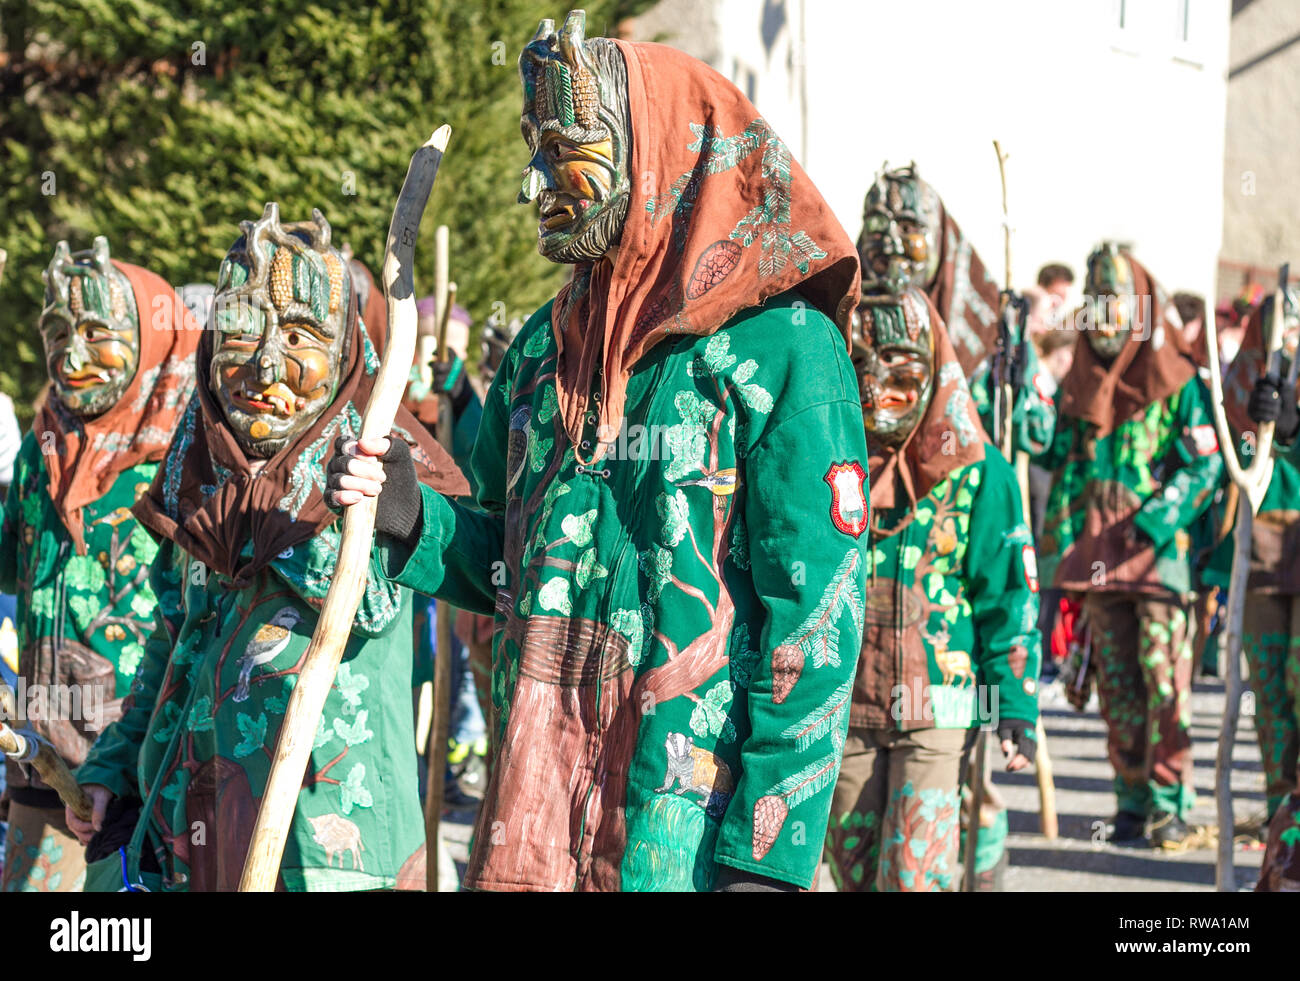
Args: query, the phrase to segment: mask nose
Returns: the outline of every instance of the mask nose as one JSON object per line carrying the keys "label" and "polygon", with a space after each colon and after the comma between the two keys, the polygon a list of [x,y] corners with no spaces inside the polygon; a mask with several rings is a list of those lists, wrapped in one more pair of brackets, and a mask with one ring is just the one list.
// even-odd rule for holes
{"label": "mask nose", "polygon": [[70,331],[69,345],[65,355],[65,365],[67,371],[78,371],[89,361],[89,353],[84,340],[79,331],[75,328]]}
{"label": "mask nose", "polygon": [[887,230],[883,237],[882,250],[887,256],[900,256],[904,254],[904,247],[896,221],[891,221]]}
{"label": "mask nose", "polygon": [[282,381],[284,359],[277,331],[268,329],[261,344],[254,353],[254,374],[259,384],[268,385]]}

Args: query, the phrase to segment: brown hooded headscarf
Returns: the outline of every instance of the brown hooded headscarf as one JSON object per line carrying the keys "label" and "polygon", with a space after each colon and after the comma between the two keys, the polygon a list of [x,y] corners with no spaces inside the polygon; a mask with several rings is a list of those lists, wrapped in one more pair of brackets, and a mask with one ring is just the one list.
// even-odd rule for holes
{"label": "brown hooded headscarf", "polygon": [[[984,459],[987,437],[943,321],[927,293],[910,289],[900,300],[909,332],[920,331],[923,317],[928,316],[933,343],[934,359],[930,400],[918,424],[898,449],[871,445],[870,468],[870,500],[872,513],[878,515],[898,505],[897,489],[901,487],[912,510],[949,472]],[[860,310],[863,338],[872,337],[872,303],[864,303]],[[904,527],[900,524],[883,532],[890,535]]]}
{"label": "brown hooded headscarf", "polygon": [[[338,517],[323,500],[324,473],[338,436],[354,437],[360,430],[360,420],[374,384],[380,360],[358,317],[357,292],[350,289],[341,384],[334,400],[315,422],[254,474],[244,453],[212,397],[208,384],[213,338],[206,331],[196,355],[196,391],[149,493],[136,504],[134,514],[151,531],[176,543],[197,560],[232,579],[236,589],[247,584],[282,551],[314,537]],[[399,410],[393,429],[407,439],[420,481],[451,497],[468,493],[468,483],[446,452],[406,410]],[[254,543],[251,558],[241,555],[248,541]]]}
{"label": "brown hooded headscarf", "polygon": [[1195,363],[1187,352],[1181,332],[1168,324],[1166,318],[1167,297],[1155,279],[1138,261],[1125,253],[1133,278],[1133,293],[1140,298],[1129,341],[1109,365],[1096,355],[1085,331],[1080,331],[1075,344],[1073,363],[1062,384],[1058,405],[1061,414],[1083,420],[1097,426],[1097,437],[1107,436],[1119,424],[1136,416],[1149,405],[1176,393],[1196,372]]}
{"label": "brown hooded headscarf", "polygon": [[757,110],[732,83],[700,62],[668,46],[617,41],[627,69],[632,136],[630,206],[617,251],[596,262],[576,265],[572,279],[558,294],[551,319],[559,350],[556,385],[566,432],[575,445],[580,443],[589,402],[597,414],[596,433],[607,440],[618,430],[625,403],[627,381],[635,365],[652,347],[675,334],[711,335],[735,314],[795,287],[848,334],[850,315],[858,294],[858,260],[853,244],[812,182]]}
{"label": "brown hooded headscarf", "polygon": [[55,508],[71,536],[78,555],[86,554],[81,510],[106,494],[122,472],[143,462],[162,460],[194,384],[194,352],[203,331],[172,287],[159,276],[139,266],[112,260],[131,285],[138,313],[140,346],[137,372],[117,402],[97,417],[85,420],[64,410],[53,393],[43,404],[34,422],[34,433],[53,433],[60,452],[43,457],[49,477],[48,491]]}
{"label": "brown hooded headscarf", "polygon": [[998,285],[989,275],[979,255],[940,199],[942,222],[937,236],[940,262],[936,277],[927,292],[944,325],[965,378],[972,378],[997,346],[1000,293]]}

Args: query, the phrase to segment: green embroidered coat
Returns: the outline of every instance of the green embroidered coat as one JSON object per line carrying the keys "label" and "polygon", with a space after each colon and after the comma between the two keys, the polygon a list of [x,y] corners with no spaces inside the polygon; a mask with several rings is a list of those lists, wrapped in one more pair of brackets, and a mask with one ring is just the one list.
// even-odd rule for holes
{"label": "green embroidered coat", "polygon": [[875,518],[884,532],[903,526],[894,535],[872,533],[868,558],[868,585],[862,654],[855,685],[851,725],[879,729],[965,728],[1003,718],[1036,722],[1041,644],[1038,629],[1038,582],[1031,534],[1021,519],[1021,499],[1014,471],[994,448],[986,445],[985,459],[950,471],[916,506],[914,518],[903,523],[910,510],[906,503]]}
{"label": "green embroidered coat", "polygon": [[496,613],[492,682],[499,753],[477,828],[465,885],[496,890],[703,890],[713,887],[719,864],[810,887],[817,871],[843,742],[861,628],[866,513],[865,446],[856,379],[842,337],[829,320],[789,293],[740,314],[712,337],[687,336],[658,345],[640,362],[627,387],[626,430],[606,457],[590,468],[577,463],[558,416],[554,380],[556,353],[548,303],[522,329],[489,391],[473,460],[482,514],[424,491],[423,533],[415,551],[379,549],[395,580],[474,612]]}
{"label": "green embroidered coat", "polygon": [[[1248,582],[1248,590],[1289,595],[1300,594],[1300,440],[1290,447],[1275,446],[1273,475],[1252,526],[1250,571]],[[1225,588],[1229,586],[1235,542],[1235,521],[1225,538],[1212,553],[1202,578],[1206,584]],[[1213,509],[1212,528],[1219,529],[1224,518],[1224,506],[1218,503]],[[1241,453],[1239,441],[1238,454],[1243,466],[1250,465],[1251,457]]]}
{"label": "green embroidered coat", "polygon": [[[70,765],[78,765],[104,725],[116,718],[154,625],[155,597],[146,575],[158,548],[147,531],[138,525],[128,509],[149,485],[159,465],[145,462],[121,472],[107,495],[81,510],[87,554],[77,555],[73,541],[50,499],[44,458],[34,433],[28,433],[21,444],[0,530],[0,592],[16,594],[19,673],[27,687],[20,694],[23,712],[32,711],[44,717],[32,727],[49,740]],[[29,780],[14,764],[8,766],[9,787],[25,787]],[[58,806],[58,799],[32,772],[33,785],[46,790],[49,806]]]}
{"label": "green embroidered coat", "polygon": [[[78,782],[104,784],[118,796],[146,798],[155,786],[161,787],[148,819],[154,839],[165,847],[164,889],[235,890],[286,706],[332,575],[339,542],[338,522],[304,544],[286,550],[244,588],[232,591],[228,580],[194,561],[171,542],[163,543],[149,576],[159,599],[159,627],[150,637],[121,719],[103,733],[78,771]],[[410,687],[412,626],[410,594],[373,571],[319,727],[281,865],[281,882],[287,890],[334,891],[424,887],[424,827],[418,792]],[[182,425],[193,425],[192,410]]]}
{"label": "green embroidered coat", "polygon": [[1054,472],[1039,550],[1044,580],[1062,589],[1084,591],[1101,590],[1184,596],[1193,588],[1190,527],[1209,505],[1224,471],[1205,387],[1195,375],[1181,389],[1166,399],[1154,402],[1098,440],[1094,426],[1076,418],[1061,416],[1051,447],[1036,461]]}

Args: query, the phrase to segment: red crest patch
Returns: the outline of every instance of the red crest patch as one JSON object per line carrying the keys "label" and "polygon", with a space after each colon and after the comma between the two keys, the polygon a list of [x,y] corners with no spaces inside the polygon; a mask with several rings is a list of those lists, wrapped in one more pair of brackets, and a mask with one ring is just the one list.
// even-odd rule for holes
{"label": "red crest patch", "polygon": [[1198,454],[1202,456],[1208,456],[1217,452],[1219,448],[1216,431],[1213,425],[1203,424],[1191,427],[1190,434]]}
{"label": "red crest patch", "polygon": [[858,462],[851,461],[832,465],[824,477],[831,489],[832,498],[830,512],[833,525],[843,533],[858,537],[867,529],[869,505],[864,492],[866,473]]}

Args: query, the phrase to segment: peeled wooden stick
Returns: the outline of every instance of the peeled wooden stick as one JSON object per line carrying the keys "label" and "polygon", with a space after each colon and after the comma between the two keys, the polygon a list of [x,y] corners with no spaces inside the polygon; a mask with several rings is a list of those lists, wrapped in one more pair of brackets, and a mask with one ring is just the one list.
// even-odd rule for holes
{"label": "peeled wooden stick", "polygon": [[19,763],[31,763],[44,782],[57,792],[61,800],[81,818],[86,821],[92,820],[92,803],[77,782],[66,764],[49,744],[39,739],[29,732],[19,732],[0,721],[0,753]]}
{"label": "peeled wooden stick", "polygon": [[[1253,521],[1269,485],[1273,473],[1272,447],[1275,425],[1272,421],[1258,424],[1255,453],[1249,467],[1240,466],[1225,413],[1213,296],[1210,292],[1206,306],[1206,324],[1212,408],[1222,456],[1233,484],[1239,488],[1233,561],[1228,591],[1228,608],[1225,621],[1227,644],[1224,709],[1216,755],[1215,792],[1218,826],[1218,847],[1216,859],[1216,891],[1236,892],[1235,864],[1233,859],[1234,825],[1231,785],[1232,752],[1238,726],[1242,685],[1240,666],[1245,595],[1248,581]],[[1281,281],[1274,298],[1274,313],[1265,356],[1266,371],[1282,347],[1285,297]]]}
{"label": "peeled wooden stick", "polygon": [[[337,567],[287,707],[239,886],[240,891],[273,891],[285,844],[322,711],[349,637],[364,587],[372,549],[377,498],[369,497],[345,509]],[[413,282],[414,248],[421,219],[451,132],[450,126],[442,126],[414,153],[392,216],[381,277],[387,301],[389,330],[379,372],[362,419],[361,438],[388,437],[405,389],[414,353],[418,317]]]}
{"label": "peeled wooden stick", "polygon": [[[436,602],[436,628],[431,720],[426,752],[427,773],[425,807],[426,853],[426,892],[439,891],[440,857],[440,825],[445,789],[445,770],[450,708],[452,615],[450,605],[443,599]],[[449,228],[441,224],[435,232],[435,291],[437,334],[436,360],[448,362],[447,333],[451,307],[455,297],[455,285],[449,282]],[[452,445],[451,402],[446,393],[438,392],[436,434],[439,443],[450,452]]]}

